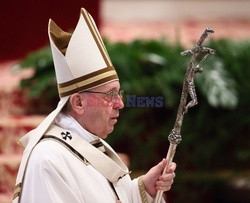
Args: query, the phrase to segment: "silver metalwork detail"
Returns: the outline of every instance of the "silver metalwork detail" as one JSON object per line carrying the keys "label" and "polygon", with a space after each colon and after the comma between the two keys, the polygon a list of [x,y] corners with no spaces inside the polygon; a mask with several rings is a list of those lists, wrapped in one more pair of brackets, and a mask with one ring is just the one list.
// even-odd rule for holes
{"label": "silver metalwork detail", "polygon": [[178,145],[181,141],[182,139],[181,134],[177,134],[174,130],[172,130],[169,135],[168,138],[169,142],[172,144]]}

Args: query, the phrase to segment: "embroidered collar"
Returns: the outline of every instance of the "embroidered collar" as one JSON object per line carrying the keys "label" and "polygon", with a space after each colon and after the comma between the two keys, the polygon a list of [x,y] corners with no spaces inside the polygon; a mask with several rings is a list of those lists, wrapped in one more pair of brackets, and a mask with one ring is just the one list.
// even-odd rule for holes
{"label": "embroidered collar", "polygon": [[54,124],[59,126],[64,129],[67,130],[71,131],[75,133],[81,137],[86,141],[88,142],[92,142],[100,139],[99,137],[89,132],[82,127],[72,116],[64,114],[65,113],[59,113],[54,121]]}

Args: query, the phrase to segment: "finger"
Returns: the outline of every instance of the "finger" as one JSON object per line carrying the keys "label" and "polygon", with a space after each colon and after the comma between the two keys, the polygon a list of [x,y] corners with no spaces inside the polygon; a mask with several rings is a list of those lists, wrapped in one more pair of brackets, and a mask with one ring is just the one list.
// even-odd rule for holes
{"label": "finger", "polygon": [[176,175],[175,174],[173,171],[172,173],[168,173],[161,176],[159,178],[160,181],[168,181],[174,179]]}
{"label": "finger", "polygon": [[170,175],[162,177],[161,180],[156,181],[156,183],[155,184],[159,186],[169,185],[169,183],[173,183],[175,175],[174,174],[170,174]]}
{"label": "finger", "polygon": [[172,162],[169,166],[167,170],[167,173],[171,173],[175,171],[176,167],[177,166],[175,162]]}
{"label": "finger", "polygon": [[165,181],[157,181],[156,184],[156,188],[157,186],[160,187],[167,187],[173,184],[174,180],[172,178],[171,180]]}

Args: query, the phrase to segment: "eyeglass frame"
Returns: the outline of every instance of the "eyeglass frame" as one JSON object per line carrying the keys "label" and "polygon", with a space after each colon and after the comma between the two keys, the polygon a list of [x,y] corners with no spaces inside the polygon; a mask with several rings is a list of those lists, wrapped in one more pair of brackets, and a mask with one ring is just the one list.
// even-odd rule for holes
{"label": "eyeglass frame", "polygon": [[[104,92],[94,91],[87,90],[85,91],[78,92],[81,93],[101,94],[105,95],[104,98],[108,103],[109,102],[111,101],[107,101],[105,98],[107,97],[111,97],[112,98],[112,102],[114,103],[118,103],[118,99],[116,98],[121,97],[119,98],[123,99],[124,91],[125,90],[113,91]],[[114,94],[115,92],[115,95],[111,95],[112,93]]]}

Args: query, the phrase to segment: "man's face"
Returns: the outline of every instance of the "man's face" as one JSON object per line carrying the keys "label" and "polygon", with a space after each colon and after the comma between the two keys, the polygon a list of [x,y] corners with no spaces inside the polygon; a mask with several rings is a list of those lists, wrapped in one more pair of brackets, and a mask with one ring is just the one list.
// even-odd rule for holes
{"label": "man's face", "polygon": [[[81,125],[87,130],[93,134],[102,138],[106,138],[108,134],[109,134],[114,130],[114,126],[116,123],[119,116],[119,110],[123,108],[124,106],[122,99],[118,96],[114,102],[110,96],[106,97],[104,94],[94,93],[82,93],[85,100],[84,104],[85,106],[84,110],[84,114],[81,120]],[[108,92],[112,91],[114,92],[118,92],[120,88],[120,85],[118,81],[114,81],[109,83],[90,90],[96,92]]]}

